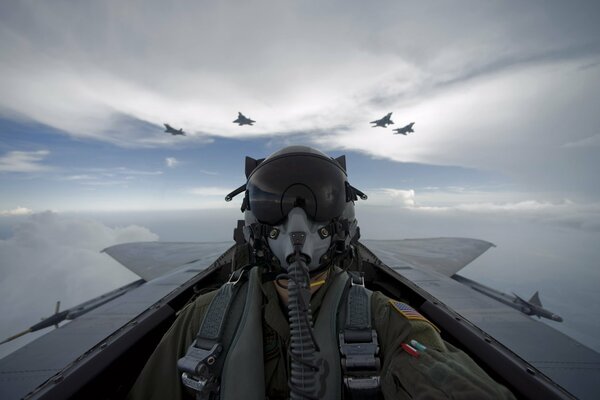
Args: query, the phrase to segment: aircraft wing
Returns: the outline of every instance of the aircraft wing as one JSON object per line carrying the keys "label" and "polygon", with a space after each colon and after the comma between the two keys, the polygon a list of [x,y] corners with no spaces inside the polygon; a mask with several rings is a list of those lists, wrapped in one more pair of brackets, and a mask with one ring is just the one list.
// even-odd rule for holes
{"label": "aircraft wing", "polygon": [[377,249],[377,255],[382,261],[390,266],[399,262],[405,263],[418,268],[437,272],[449,277],[453,275],[476,258],[495,245],[483,240],[463,238],[428,238],[426,239],[384,240],[371,241],[367,240],[363,241],[370,249],[373,243]]}
{"label": "aircraft wing", "polygon": [[[232,243],[169,243],[152,242],[113,246],[104,251],[148,281],[35,340],[24,347],[0,360],[0,399],[66,399],[76,395],[82,398],[97,398],[102,391],[91,383],[121,382],[126,389],[131,383],[115,377],[128,376],[129,370],[141,368],[144,362],[142,347],[152,348],[175,317],[175,313],[197,289],[209,289],[222,284],[231,270],[227,260],[232,258],[234,247],[221,254]],[[581,399],[595,399],[600,391],[600,355],[561,333],[450,278],[448,274],[461,268],[489,248],[491,243],[472,239],[437,238],[399,241],[364,241],[367,247],[358,244],[368,257],[376,258],[373,253],[387,264],[375,263],[383,273],[381,281],[375,282],[384,290],[395,282],[407,289],[421,298],[419,311],[437,323],[445,334],[457,339],[465,349],[479,356],[485,363],[505,372],[504,379],[522,388],[525,398],[541,398],[528,391],[528,381],[523,376],[537,379],[551,387],[557,383]],[[96,379],[99,370],[108,375]],[[531,367],[522,367],[521,359],[526,361]],[[518,355],[519,359],[511,353],[507,356],[506,348]]]}
{"label": "aircraft wing", "polygon": [[196,262],[204,262],[209,264],[221,255],[227,248],[231,246],[231,242],[216,243],[170,242],[139,242],[135,243],[128,243],[112,246],[102,250],[124,266],[145,280],[150,281],[171,271],[176,267]]}
{"label": "aircraft wing", "polygon": [[[370,250],[393,270],[409,286],[416,286],[428,300],[425,305],[421,306],[420,311],[433,320],[440,321],[449,320],[447,326],[439,327],[456,337],[461,337],[467,347],[477,345],[475,338],[470,338],[453,322],[460,321],[464,324],[474,325],[486,337],[492,338],[535,367],[577,397],[583,399],[595,399],[600,391],[600,354],[540,321],[534,319],[506,305],[492,299],[448,277],[448,273],[461,268],[476,257],[477,252],[482,253],[493,244],[479,240],[454,238],[450,239],[431,239],[431,250],[426,250],[429,239],[390,241],[362,241]],[[441,303],[455,311],[456,315],[440,315],[440,308],[434,305]],[[467,253],[463,258],[460,254],[461,250]],[[444,261],[446,255],[448,260]]]}
{"label": "aircraft wing", "polygon": [[[119,245],[104,250],[108,253],[114,254],[132,270],[139,271],[147,277],[162,271],[163,275],[133,289],[62,326],[49,332],[0,360],[0,399],[6,400],[27,398],[39,399],[69,398],[77,393],[81,396],[82,385],[91,379],[90,375],[120,358],[135,359],[135,343],[148,332],[162,324],[171,323],[176,314],[170,302],[184,291],[191,291],[194,284],[220,266],[209,267],[217,257],[208,255],[198,258],[198,252],[202,247],[208,253],[219,255],[233,243],[199,243],[193,244],[173,243],[149,243],[148,247],[141,243],[135,243],[131,246]],[[154,265],[152,269],[142,270],[131,258],[136,252]],[[160,255],[161,248],[174,254],[176,248],[186,253],[176,261]],[[89,398],[97,398],[90,387]],[[33,388],[37,388],[35,393],[30,393]],[[147,255],[143,254],[144,250],[148,251]]]}

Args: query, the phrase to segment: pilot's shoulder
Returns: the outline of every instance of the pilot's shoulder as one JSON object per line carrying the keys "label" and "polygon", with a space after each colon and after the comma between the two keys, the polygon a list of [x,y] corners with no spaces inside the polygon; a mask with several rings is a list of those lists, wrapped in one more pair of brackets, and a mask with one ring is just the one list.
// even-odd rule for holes
{"label": "pilot's shoulder", "polygon": [[197,333],[199,329],[200,325],[209,306],[217,291],[217,290],[202,294],[178,311],[176,315],[176,319],[165,336],[167,337],[178,338],[185,337],[189,343]]}
{"label": "pilot's shoulder", "polygon": [[219,290],[217,289],[202,294],[196,298],[192,304],[195,309],[198,310],[206,308],[211,302],[215,297],[215,296]]}
{"label": "pilot's shoulder", "polygon": [[416,322],[424,322],[430,324],[432,328],[439,332],[439,329],[425,317],[414,308],[407,303],[396,300],[387,296],[380,292],[373,292],[372,301],[373,302],[372,309],[377,313],[381,313],[382,310],[390,313],[406,320],[412,324]]}
{"label": "pilot's shoulder", "polygon": [[386,324],[401,325],[405,325],[409,331],[409,338],[414,339],[443,351],[447,349],[440,336],[440,331],[438,327],[409,304],[391,298],[379,292],[374,292],[372,298],[373,303],[372,308],[375,318],[384,318]]}
{"label": "pilot's shoulder", "polygon": [[208,307],[215,296],[218,290],[214,290],[200,295],[198,297],[191,301],[180,310],[177,313],[177,319],[191,320],[190,319],[194,320],[199,319],[203,317]]}

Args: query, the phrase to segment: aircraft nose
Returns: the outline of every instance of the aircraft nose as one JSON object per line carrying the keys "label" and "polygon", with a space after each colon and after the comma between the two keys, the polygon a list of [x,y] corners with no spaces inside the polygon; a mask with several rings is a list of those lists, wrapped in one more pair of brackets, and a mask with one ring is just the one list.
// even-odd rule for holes
{"label": "aircraft nose", "polygon": [[552,320],[559,322],[563,322],[563,318],[557,315],[553,314],[552,316]]}

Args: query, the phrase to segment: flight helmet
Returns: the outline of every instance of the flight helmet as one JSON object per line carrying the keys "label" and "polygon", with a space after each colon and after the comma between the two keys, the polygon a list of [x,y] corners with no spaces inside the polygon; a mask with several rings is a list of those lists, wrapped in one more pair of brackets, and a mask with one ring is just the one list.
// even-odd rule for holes
{"label": "flight helmet", "polygon": [[291,233],[304,232],[305,238],[300,253],[311,273],[319,272],[332,263],[336,257],[347,253],[352,243],[359,239],[359,230],[354,211],[354,203],[359,197],[366,199],[365,195],[348,183],[344,155],[335,159],[315,149],[304,146],[289,146],[278,151],[263,159],[246,158],[246,184],[226,197],[230,199],[236,194],[245,190],[245,196],[242,207],[245,217],[243,232],[245,240],[252,246],[256,255],[285,270],[292,264],[295,250],[291,238]]}

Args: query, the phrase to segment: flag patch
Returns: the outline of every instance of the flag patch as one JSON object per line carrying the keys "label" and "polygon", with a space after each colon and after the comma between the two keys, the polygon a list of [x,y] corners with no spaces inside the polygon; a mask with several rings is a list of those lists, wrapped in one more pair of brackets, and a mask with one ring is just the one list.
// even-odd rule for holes
{"label": "flag patch", "polygon": [[429,323],[437,332],[441,331],[432,323],[417,311],[408,305],[399,301],[395,301],[390,299],[390,303],[396,311],[397,311],[401,314],[406,318],[410,320],[420,320]]}

